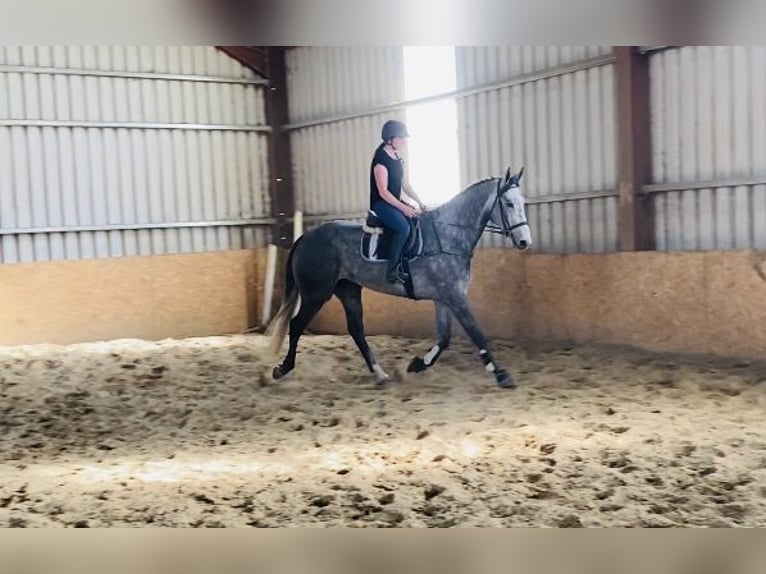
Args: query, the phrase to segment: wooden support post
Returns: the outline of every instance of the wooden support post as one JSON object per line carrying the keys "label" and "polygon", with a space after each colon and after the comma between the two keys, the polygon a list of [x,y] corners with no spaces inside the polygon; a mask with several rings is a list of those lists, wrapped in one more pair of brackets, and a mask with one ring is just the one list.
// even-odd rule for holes
{"label": "wooden support post", "polygon": [[280,247],[289,248],[293,240],[292,226],[288,223],[295,210],[295,204],[292,181],[292,165],[289,135],[281,129],[288,124],[288,107],[285,51],[285,47],[269,47],[267,58],[269,85],[266,90],[266,107],[267,121],[272,130],[269,144],[270,190],[272,216],[278,220],[274,227],[273,242]]}
{"label": "wooden support post", "polygon": [[267,58],[267,50],[265,47],[253,46],[215,46],[220,50],[238,61],[245,66],[250,68],[260,76],[264,78],[268,77]]}
{"label": "wooden support post", "polygon": [[614,48],[616,60],[615,68],[617,123],[619,155],[618,164],[618,221],[619,247],[620,251],[653,250],[655,245],[653,197],[641,194],[642,186],[651,183],[651,140],[649,62],[647,55],[642,55],[636,46],[618,46]]}

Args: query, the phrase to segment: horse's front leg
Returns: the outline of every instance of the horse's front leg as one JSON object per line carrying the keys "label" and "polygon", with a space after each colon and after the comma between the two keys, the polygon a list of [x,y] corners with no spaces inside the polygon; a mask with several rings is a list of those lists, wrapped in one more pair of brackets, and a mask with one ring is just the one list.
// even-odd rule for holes
{"label": "horse's front leg", "polygon": [[408,372],[420,373],[424,371],[435,364],[442,352],[448,348],[451,338],[451,313],[448,307],[444,304],[437,301],[435,304],[438,341],[424,357],[415,357],[410,363],[408,367]]}
{"label": "horse's front leg", "polygon": [[446,302],[453,315],[460,323],[473,342],[479,350],[479,355],[487,371],[492,372],[498,385],[503,388],[515,388],[517,385],[511,376],[508,371],[498,365],[489,352],[486,338],[471,311],[465,296],[461,294],[455,294],[446,301]]}

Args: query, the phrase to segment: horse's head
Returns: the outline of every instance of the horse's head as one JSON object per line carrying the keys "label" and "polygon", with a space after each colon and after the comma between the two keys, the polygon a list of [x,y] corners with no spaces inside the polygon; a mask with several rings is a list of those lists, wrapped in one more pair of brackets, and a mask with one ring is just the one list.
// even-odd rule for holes
{"label": "horse's head", "polygon": [[525,207],[525,199],[521,191],[520,183],[524,169],[523,167],[516,173],[512,175],[509,167],[504,178],[498,184],[496,199],[489,220],[502,231],[504,235],[511,238],[515,247],[524,250],[532,245],[531,231],[526,218]]}

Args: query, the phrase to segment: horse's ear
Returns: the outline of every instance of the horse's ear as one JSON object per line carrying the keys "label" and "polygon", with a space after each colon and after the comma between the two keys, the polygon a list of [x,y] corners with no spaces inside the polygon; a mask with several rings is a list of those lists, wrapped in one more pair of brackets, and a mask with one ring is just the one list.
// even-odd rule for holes
{"label": "horse's ear", "polygon": [[523,175],[524,171],[524,166],[522,166],[518,173],[514,174],[510,179],[510,184],[513,186],[518,186],[520,185],[520,181]]}
{"label": "horse's ear", "polygon": [[505,174],[504,181],[506,184],[510,181],[511,177],[511,167],[509,166]]}

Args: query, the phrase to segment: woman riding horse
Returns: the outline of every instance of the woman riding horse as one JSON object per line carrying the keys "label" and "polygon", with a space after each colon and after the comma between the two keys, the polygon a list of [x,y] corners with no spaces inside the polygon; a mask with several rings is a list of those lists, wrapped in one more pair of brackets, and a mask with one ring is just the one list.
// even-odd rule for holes
{"label": "woman riding horse", "polygon": [[[407,240],[410,229],[408,219],[418,216],[425,210],[425,206],[411,186],[399,152],[404,150],[409,134],[405,124],[395,120],[389,120],[383,125],[381,136],[382,142],[376,149],[371,163],[370,174],[370,208],[391,234],[390,250],[386,281],[392,283],[398,281],[402,282],[406,279],[400,265],[402,251]],[[417,208],[401,200],[403,196],[411,198],[418,204]]]}

